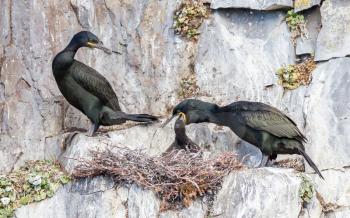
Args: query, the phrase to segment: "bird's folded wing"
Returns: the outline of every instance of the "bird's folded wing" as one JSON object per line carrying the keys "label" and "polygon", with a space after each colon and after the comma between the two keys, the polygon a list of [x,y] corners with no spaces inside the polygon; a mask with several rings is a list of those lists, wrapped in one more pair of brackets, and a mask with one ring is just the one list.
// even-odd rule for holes
{"label": "bird's folded wing", "polygon": [[118,99],[113,89],[107,79],[100,74],[92,68],[76,60],[72,66],[72,73],[74,80],[89,92],[99,98],[102,102],[116,111],[120,111],[120,107],[119,104]]}
{"label": "bird's folded wing", "polygon": [[292,120],[285,115],[280,112],[269,111],[265,110],[253,111],[245,110],[240,113],[242,119],[245,124],[252,128],[259,130],[265,131],[269,133],[278,137],[294,138],[305,142],[306,139]]}

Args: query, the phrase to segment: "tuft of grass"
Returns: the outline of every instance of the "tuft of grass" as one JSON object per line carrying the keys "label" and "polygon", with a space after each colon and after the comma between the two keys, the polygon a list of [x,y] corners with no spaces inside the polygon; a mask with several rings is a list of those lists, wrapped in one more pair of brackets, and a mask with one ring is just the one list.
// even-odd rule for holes
{"label": "tuft of grass", "polygon": [[308,58],[303,62],[298,64],[290,65],[281,68],[277,70],[277,75],[279,79],[279,84],[283,86],[286,89],[292,90],[297,88],[301,85],[307,85],[310,83],[311,79],[311,75],[312,71],[316,68],[316,64],[314,60],[312,58]]}
{"label": "tuft of grass", "polygon": [[297,38],[300,37],[308,38],[308,36],[306,28],[306,22],[304,16],[300,14],[294,12],[294,10],[289,10],[287,13],[286,21],[292,36],[291,36],[293,44],[295,45],[296,41]]}
{"label": "tuft of grass", "polygon": [[302,201],[303,204],[306,204],[310,202],[313,197],[315,193],[315,190],[313,184],[309,178],[308,178],[304,175],[300,174],[299,176],[302,180],[301,187],[300,185],[299,192],[299,196]]}
{"label": "tuft of grass", "polygon": [[175,33],[194,41],[198,40],[198,36],[200,35],[199,28],[205,19],[209,17],[210,12],[209,7],[204,5],[202,1],[198,0],[199,1],[193,0],[185,0],[180,6],[178,10],[175,11],[174,22],[173,26],[175,30]]}
{"label": "tuft of grass", "polygon": [[60,168],[59,164],[52,161],[44,160],[37,160],[33,161],[28,161],[19,169],[14,171],[7,175],[0,175],[0,217],[12,217],[15,209],[22,205],[26,205],[33,202],[37,202],[53,196],[57,189],[71,180]]}

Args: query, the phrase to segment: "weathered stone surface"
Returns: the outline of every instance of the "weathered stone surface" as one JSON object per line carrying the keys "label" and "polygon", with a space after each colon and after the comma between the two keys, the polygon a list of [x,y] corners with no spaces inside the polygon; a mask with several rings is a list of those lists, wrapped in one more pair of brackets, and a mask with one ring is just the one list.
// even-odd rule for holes
{"label": "weathered stone surface", "polygon": [[[290,34],[284,20],[285,14],[281,12],[268,12],[232,10],[215,11],[211,20],[205,23],[202,29],[195,69],[196,71],[197,83],[206,99],[215,102],[220,105],[231,103],[237,100],[252,100],[266,102],[284,110],[282,96],[283,92],[282,88],[278,86],[274,86],[270,88],[265,88],[266,85],[276,84],[277,78],[275,74],[276,70],[283,65],[293,63],[295,58],[293,45],[290,39]],[[290,95],[298,95],[294,93]]]}
{"label": "weathered stone surface", "polygon": [[[121,199],[113,188],[114,182],[107,178],[98,177],[96,178],[83,180],[67,185],[62,188],[51,198],[38,203],[34,203],[20,208],[16,211],[15,217],[20,218],[30,218],[34,217],[41,218],[45,218],[49,217],[53,218],[57,217],[61,218],[82,217],[86,218],[101,217],[119,217],[117,216],[123,209],[125,212],[125,208]],[[125,216],[124,212],[123,216]]]}
{"label": "weathered stone surface", "polygon": [[299,37],[296,42],[296,55],[310,54],[314,56],[315,55],[316,45],[316,41],[322,24],[321,23],[321,17],[320,10],[317,6],[316,8],[309,10],[304,13],[303,14],[305,18],[306,22],[307,37]]}
{"label": "weathered stone surface", "polygon": [[348,179],[350,175],[350,169],[338,168],[340,169],[332,169],[324,171],[323,174],[326,180],[322,180],[318,178],[313,178],[316,184],[317,190],[323,198],[326,203],[331,203],[339,206],[338,210],[346,209],[350,209],[350,197],[347,190],[350,190],[350,185]]}
{"label": "weathered stone surface", "polygon": [[[68,1],[46,0],[18,1],[2,0],[0,6],[0,174],[19,166],[27,159],[59,159],[67,170],[71,171],[76,163],[66,157],[88,157],[88,149],[101,148],[107,144],[117,144],[134,148],[142,148],[150,155],[162,153],[174,140],[173,123],[159,130],[159,124],[132,127],[90,137],[80,134],[75,137],[71,145],[64,152],[60,146],[64,131],[74,128],[87,128],[89,124],[85,116],[67,104],[57,88],[51,72],[51,61],[55,54],[65,47],[73,34],[83,29],[92,30],[107,46],[124,54],[109,56],[102,52],[84,48],[79,51],[76,58],[94,68],[108,78],[119,97],[122,109],[131,113],[151,113],[165,116],[174,104],[180,101],[178,94],[180,77],[195,67],[195,73],[200,92],[199,98],[223,105],[238,100],[248,100],[264,102],[276,107],[289,115],[310,140],[305,146],[308,153],[325,175],[325,182],[314,176],[318,188],[327,201],[342,204],[348,203],[347,186],[348,170],[344,169],[350,165],[349,125],[350,107],[346,100],[350,94],[349,85],[350,58],[340,58],[319,64],[313,74],[313,80],[309,86],[286,92],[277,84],[276,70],[282,66],[294,63],[295,56],[288,29],[284,21],[285,13],[281,11],[264,12],[243,10],[236,7],[266,10],[292,6],[292,1],[212,1],[212,8],[234,7],[236,9],[215,10],[203,26],[198,44],[181,39],[172,32],[173,13],[181,1],[111,0],[74,0]],[[69,185],[60,190],[55,197],[42,202],[26,206],[17,211],[16,217],[124,217],[129,210],[134,217],[147,216],[147,212],[154,215],[159,203],[152,192],[135,187],[112,190],[107,182],[97,179],[90,185]],[[224,207],[229,211],[252,213],[260,208],[253,209],[247,204],[226,201],[237,197],[229,181],[234,178],[237,193],[242,193],[243,202],[259,203],[250,196],[259,197],[268,186],[272,190],[266,199],[261,200],[261,205],[269,205],[275,202],[266,213],[272,217],[279,211],[289,217],[299,213],[301,208],[296,209],[297,179],[290,171],[274,169],[258,169],[230,176],[215,203],[221,211]],[[323,27],[317,39],[316,60],[322,60],[349,55],[349,1],[325,0],[321,9]],[[245,158],[247,165],[254,166],[260,163],[261,153],[255,147],[241,141],[228,128],[205,124],[187,126],[188,135],[203,148],[208,147],[208,156],[225,151],[237,151],[240,158]],[[317,26],[316,8],[306,12],[312,34],[311,41],[297,46],[297,54],[312,53]],[[207,210],[198,201],[189,208],[181,211],[169,211],[158,215],[162,217],[203,217]],[[318,217],[321,212],[318,201],[314,201],[303,217]],[[348,210],[342,207],[341,210],[321,215],[327,217],[348,217]],[[279,192],[291,197],[281,199]],[[130,200],[134,206],[125,205]],[[307,172],[314,172],[306,165]],[[283,184],[288,189],[280,190]],[[282,208],[290,203],[291,208]],[[265,176],[269,179],[264,181],[261,176]]]}
{"label": "weathered stone surface", "polygon": [[246,8],[258,10],[273,10],[285,8],[289,8],[293,7],[293,1],[291,0],[232,0],[211,0],[211,8],[213,9],[226,8]]}
{"label": "weathered stone surface", "polygon": [[[277,217],[290,218],[298,217],[301,208],[301,204],[298,192],[295,190],[299,190],[301,180],[293,173],[289,170],[284,170],[272,168],[266,168],[264,169],[257,169],[231,173],[228,177],[226,177],[221,190],[218,194],[213,206],[213,215],[217,214],[221,214],[221,217]],[[278,202],[284,202],[283,204],[279,204]]]}
{"label": "weathered stone surface", "polygon": [[[21,207],[17,210],[15,215],[17,218],[42,217],[62,218],[69,217],[140,217],[183,218],[187,217],[202,218],[207,217],[207,205],[203,204],[199,201],[193,202],[190,207],[179,211],[173,211],[159,212],[160,201],[152,191],[143,189],[133,185],[129,188],[121,187],[114,189],[114,183],[110,177],[97,177],[93,179],[86,179],[71,183],[65,186],[58,191],[54,197],[40,202]],[[267,217],[263,215],[272,215],[279,214],[279,217],[296,217],[300,210],[300,202],[298,192],[300,181],[296,174],[291,172],[291,170],[283,170],[272,168],[254,170],[246,170],[233,173],[226,178],[223,187],[213,205],[211,215],[219,214],[225,212],[220,217],[242,217],[243,214],[252,216]],[[285,204],[275,204],[279,201],[287,202]],[[279,193],[276,197],[275,193]],[[240,202],[236,204],[233,202]]]}
{"label": "weathered stone surface", "polygon": [[350,107],[349,103],[344,101],[350,93],[350,58],[338,58],[321,64],[314,70],[312,82],[307,90],[305,94],[305,100],[304,111],[306,115],[306,120],[305,133],[310,142],[305,146],[307,151],[320,169],[339,168],[346,166],[350,166],[350,135],[346,133],[350,132]]}
{"label": "weathered stone surface", "polygon": [[316,5],[320,5],[321,1],[322,0],[295,0],[294,3],[294,11],[297,12],[308,9]]}
{"label": "weathered stone surface", "polygon": [[145,217],[146,218],[157,218],[159,213],[160,206],[160,202],[152,191],[148,190],[142,190],[142,189],[135,186],[134,186],[129,190],[128,203],[128,217],[133,218]]}
{"label": "weathered stone surface", "polygon": [[340,0],[325,0],[322,5],[321,9],[322,23],[322,28],[317,39],[317,46],[316,50],[315,59],[319,61],[326,60],[337,57],[342,57],[346,56],[350,54],[350,1]]}
{"label": "weathered stone surface", "polygon": [[193,53],[193,46],[184,42],[174,35],[172,27],[172,19],[173,13],[178,3],[174,1],[145,1],[141,0],[123,2],[104,0],[90,1],[73,0],[58,1],[54,0],[15,1],[5,0],[0,3],[1,17],[0,21],[1,33],[0,63],[1,73],[0,93],[1,101],[0,108],[1,122],[0,165],[0,173],[5,172],[22,164],[24,160],[49,158],[59,155],[61,151],[57,149],[60,141],[56,138],[61,135],[63,131],[73,127],[88,129],[88,120],[80,112],[68,105],[59,92],[52,75],[51,68],[51,62],[55,54],[64,48],[74,34],[83,29],[88,29],[95,33],[108,47],[123,52],[123,55],[107,55],[102,52],[84,48],[79,51],[76,58],[101,72],[111,83],[119,97],[122,108],[131,113],[145,113],[164,114],[168,107],[177,101],[177,91],[180,75],[189,70],[190,57]]}

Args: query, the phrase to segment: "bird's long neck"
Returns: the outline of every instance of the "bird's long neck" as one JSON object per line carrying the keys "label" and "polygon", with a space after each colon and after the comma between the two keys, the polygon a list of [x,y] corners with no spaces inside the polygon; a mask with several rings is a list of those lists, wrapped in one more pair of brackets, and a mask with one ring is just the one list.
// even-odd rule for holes
{"label": "bird's long neck", "polygon": [[65,71],[65,69],[69,68],[74,61],[74,57],[76,53],[81,46],[82,45],[80,45],[72,40],[68,45],[66,48],[56,55],[53,61],[53,66],[52,64],[53,70],[55,75],[61,75],[62,77],[62,71]]}
{"label": "bird's long neck", "polygon": [[78,42],[77,44],[73,39],[61,53],[63,53],[66,57],[65,56],[66,61],[70,61],[73,62],[74,58],[75,55],[78,50],[81,46]]}

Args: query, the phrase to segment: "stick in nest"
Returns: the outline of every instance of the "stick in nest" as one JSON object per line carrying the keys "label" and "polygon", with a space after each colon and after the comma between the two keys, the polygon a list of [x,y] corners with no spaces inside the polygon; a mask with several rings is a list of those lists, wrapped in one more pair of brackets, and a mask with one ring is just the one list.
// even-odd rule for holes
{"label": "stick in nest", "polygon": [[161,209],[163,211],[169,209],[178,209],[184,206],[188,206],[196,197],[202,196],[207,193],[215,194],[221,186],[222,178],[232,171],[241,169],[242,165],[236,158],[235,154],[231,152],[224,153],[214,158],[208,159],[203,159],[200,155],[182,150],[175,150],[160,156],[151,157],[139,150],[132,150],[127,148],[117,147],[113,147],[102,151],[90,151],[91,155],[91,159],[79,159],[79,164],[75,169],[73,175],[77,178],[81,178],[100,175],[109,175],[115,178],[118,183],[135,183],[140,186],[154,190],[162,200]]}

